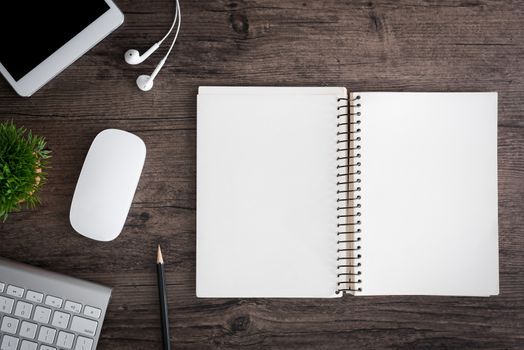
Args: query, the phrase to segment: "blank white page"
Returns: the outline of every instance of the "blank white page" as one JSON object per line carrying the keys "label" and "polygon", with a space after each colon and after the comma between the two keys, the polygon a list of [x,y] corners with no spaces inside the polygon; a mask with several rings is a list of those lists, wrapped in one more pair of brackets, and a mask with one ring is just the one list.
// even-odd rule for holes
{"label": "blank white page", "polygon": [[355,93],[361,96],[361,154],[362,240],[361,245],[362,295],[402,294],[421,295],[460,295],[483,296],[498,294],[497,158],[497,93]]}
{"label": "blank white page", "polygon": [[200,87],[198,97],[197,116],[197,297],[335,297],[337,288],[336,187],[337,98],[347,96],[345,88],[248,88]]}

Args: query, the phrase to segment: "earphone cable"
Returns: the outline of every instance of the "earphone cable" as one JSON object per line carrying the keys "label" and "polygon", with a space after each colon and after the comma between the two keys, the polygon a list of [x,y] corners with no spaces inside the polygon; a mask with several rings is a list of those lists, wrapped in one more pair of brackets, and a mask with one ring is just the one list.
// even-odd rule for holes
{"label": "earphone cable", "polygon": [[181,23],[181,12],[179,2],[179,0],[176,0],[176,8],[175,21],[173,22],[173,26],[176,21],[178,18],[177,30],[176,30],[174,38],[166,55],[165,58],[167,58],[171,52],[176,42],[180,31]]}
{"label": "earphone cable", "polygon": [[178,16],[179,12],[178,0],[176,0],[175,11],[175,16],[171,26],[169,30],[158,43],[160,44],[164,42],[166,38],[170,35],[177,21]]}

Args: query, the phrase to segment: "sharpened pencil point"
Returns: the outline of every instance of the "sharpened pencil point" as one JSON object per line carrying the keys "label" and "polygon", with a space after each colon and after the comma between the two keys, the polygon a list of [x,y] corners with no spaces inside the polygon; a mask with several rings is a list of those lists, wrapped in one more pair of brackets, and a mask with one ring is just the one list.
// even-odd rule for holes
{"label": "sharpened pencil point", "polygon": [[160,245],[158,245],[157,256],[157,264],[162,264],[164,263],[162,254],[161,250]]}

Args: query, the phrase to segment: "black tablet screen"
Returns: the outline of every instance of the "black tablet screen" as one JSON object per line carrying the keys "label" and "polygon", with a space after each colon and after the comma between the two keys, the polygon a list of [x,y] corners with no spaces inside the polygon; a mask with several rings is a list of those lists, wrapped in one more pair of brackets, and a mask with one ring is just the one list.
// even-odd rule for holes
{"label": "black tablet screen", "polygon": [[1,1],[0,8],[0,61],[13,78],[17,81],[34,68],[85,28],[110,8],[104,0],[50,0],[46,1],[38,0],[29,1],[17,0]]}

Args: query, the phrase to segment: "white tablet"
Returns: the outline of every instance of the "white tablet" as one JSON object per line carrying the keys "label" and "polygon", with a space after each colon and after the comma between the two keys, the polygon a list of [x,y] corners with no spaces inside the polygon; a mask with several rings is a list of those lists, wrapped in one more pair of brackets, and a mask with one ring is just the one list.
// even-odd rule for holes
{"label": "white tablet", "polygon": [[28,1],[9,0],[0,2],[0,72],[20,96],[30,96],[36,91],[105,37],[123,23],[124,15],[111,0],[78,0]]}

